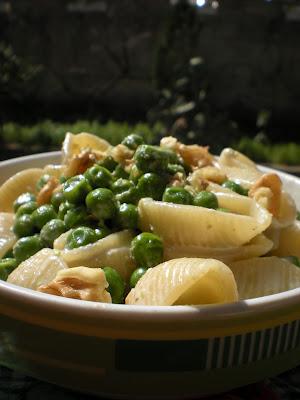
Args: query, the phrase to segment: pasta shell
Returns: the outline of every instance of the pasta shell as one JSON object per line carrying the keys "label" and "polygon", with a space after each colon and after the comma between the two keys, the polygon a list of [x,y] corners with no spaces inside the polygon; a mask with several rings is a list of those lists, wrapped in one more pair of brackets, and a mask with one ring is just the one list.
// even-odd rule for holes
{"label": "pasta shell", "polygon": [[262,232],[270,225],[272,217],[270,213],[248,197],[233,194],[221,193],[217,195],[220,207],[226,208],[233,212],[223,212],[207,208],[156,201],[148,198],[141,199],[138,205],[141,229],[145,231],[152,231],[163,238],[167,246],[173,244],[217,248],[241,246]]}
{"label": "pasta shell", "polygon": [[63,160],[63,164],[65,164],[75,155],[80,153],[82,149],[89,149],[101,151],[107,151],[111,146],[109,142],[92,134],[83,132],[75,135],[71,133],[67,133],[62,146]]}
{"label": "pasta shell", "polygon": [[55,240],[53,244],[53,249],[56,250],[63,250],[65,247],[67,238],[69,234],[72,230],[73,229],[71,229],[66,232],[62,234],[56,239]]}
{"label": "pasta shell", "polygon": [[68,267],[75,267],[79,266],[92,267],[98,267],[109,266],[115,268],[126,280],[135,266],[133,260],[130,255],[130,244],[134,234],[130,230],[125,230],[120,232],[114,233],[94,243],[70,250],[65,249],[60,252],[62,259],[67,263]]}
{"label": "pasta shell", "polygon": [[180,246],[176,245],[170,246],[166,246],[164,253],[164,259],[167,260],[178,258],[186,257],[190,257],[213,258],[221,261],[225,263],[249,258],[261,256],[267,253],[271,250],[273,246],[273,242],[264,235],[260,234],[253,239],[248,243],[242,246],[234,247],[218,248],[214,248],[194,246]]}
{"label": "pasta shell", "polygon": [[60,164],[49,164],[44,167],[43,172],[44,174],[48,174],[57,178],[59,178],[63,175],[65,167],[66,166],[64,166]]}
{"label": "pasta shell", "polygon": [[228,179],[233,180],[238,183],[248,188],[263,174],[259,171],[255,163],[243,154],[231,148],[225,148],[221,153],[218,162],[218,164],[223,172],[227,175]]}
{"label": "pasta shell", "polygon": [[238,295],[235,281],[232,273],[228,267],[220,261],[212,259],[190,258],[183,258],[179,259],[174,259],[163,263],[153,268],[148,269],[138,282],[135,288],[131,290],[126,299],[126,304],[149,305],[178,305],[224,303],[232,302],[238,300]]}
{"label": "pasta shell", "polygon": [[41,250],[26,260],[21,263],[8,277],[7,282],[35,290],[41,285],[45,285],[52,281],[55,277],[58,271],[59,271],[68,267],[63,260],[59,257],[57,255],[55,251],[51,249],[46,248]]}
{"label": "pasta shell", "polygon": [[287,260],[276,257],[261,257],[240,261],[230,264],[230,267],[234,275],[237,285],[240,299],[248,299],[265,296],[277,293],[296,288],[300,286],[300,268],[292,264]]}
{"label": "pasta shell", "polygon": [[283,228],[288,226],[292,224],[296,218],[297,212],[297,210],[295,202],[291,196],[287,193],[283,191],[281,194],[280,205],[279,213],[278,217],[273,219],[272,225],[275,227],[279,227]]}
{"label": "pasta shell", "polygon": [[300,257],[300,221],[295,221],[294,224],[280,230],[279,233],[279,242],[277,248],[272,251],[272,255],[283,256],[295,256]]}
{"label": "pasta shell", "polygon": [[43,170],[38,168],[34,168],[30,169],[26,169],[17,173],[7,180],[3,184],[0,188],[0,211],[7,212],[13,212],[13,203],[18,196],[25,192],[36,192],[36,183],[43,173]]}
{"label": "pasta shell", "polygon": [[0,259],[11,249],[17,240],[17,239],[12,230],[12,228],[14,220],[14,214],[10,213],[4,213],[0,212]]}

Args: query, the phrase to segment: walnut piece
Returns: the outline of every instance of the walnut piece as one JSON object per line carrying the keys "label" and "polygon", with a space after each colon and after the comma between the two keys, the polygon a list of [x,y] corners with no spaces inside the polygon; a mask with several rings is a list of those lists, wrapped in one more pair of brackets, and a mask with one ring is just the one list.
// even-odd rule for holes
{"label": "walnut piece", "polygon": [[36,199],[37,203],[39,206],[47,203],[50,203],[51,197],[54,191],[59,185],[59,180],[55,177],[51,177],[48,181],[42,188],[39,192]]}
{"label": "walnut piece", "polygon": [[282,183],[278,175],[274,173],[269,173],[263,175],[257,180],[249,191],[249,197],[254,198],[258,203],[266,208],[270,213],[276,217],[279,215],[280,208],[282,187]]}
{"label": "walnut piece", "polygon": [[55,295],[70,298],[90,301],[99,302],[110,303],[112,302],[110,294],[105,290],[108,286],[103,270],[99,268],[75,267],[74,268],[66,269],[59,271],[53,281],[46,285],[40,286],[37,290],[41,292]]}
{"label": "walnut piece", "polygon": [[113,147],[113,149],[111,151],[111,155],[115,161],[122,165],[123,167],[126,166],[130,165],[134,152],[135,151],[131,150],[126,146],[122,144],[118,144],[117,146]]}

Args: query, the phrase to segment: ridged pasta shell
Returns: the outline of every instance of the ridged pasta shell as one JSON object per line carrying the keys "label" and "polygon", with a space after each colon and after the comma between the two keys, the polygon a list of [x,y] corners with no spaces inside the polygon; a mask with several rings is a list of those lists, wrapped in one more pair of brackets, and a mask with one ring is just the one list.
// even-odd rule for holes
{"label": "ridged pasta shell", "polygon": [[300,221],[296,221],[291,225],[279,231],[279,242],[277,248],[272,251],[272,255],[283,256],[295,256],[300,257]]}
{"label": "ridged pasta shell", "polygon": [[225,148],[221,153],[218,160],[218,164],[223,172],[227,175],[228,179],[233,180],[238,183],[248,188],[263,174],[259,171],[255,163],[243,154],[231,148]]}
{"label": "ridged pasta shell", "polygon": [[4,213],[0,212],[0,259],[11,249],[17,240],[17,239],[14,233],[13,234],[12,228],[14,221],[14,214],[12,213]]}
{"label": "ridged pasta shell", "polygon": [[164,252],[164,259],[167,260],[178,258],[187,257],[213,258],[221,261],[225,263],[249,258],[261,256],[267,253],[271,250],[273,246],[273,242],[264,235],[260,234],[253,239],[248,243],[242,246],[235,247],[217,248],[213,248],[194,246],[180,246],[176,245],[170,246],[166,246]]}
{"label": "ridged pasta shell", "polygon": [[67,268],[66,263],[57,255],[55,251],[51,249],[46,248],[41,250],[26,260],[21,263],[8,277],[7,282],[35,290],[41,285],[45,285],[52,281],[55,277],[58,271]]}
{"label": "ridged pasta shell", "polygon": [[54,177],[59,178],[63,175],[65,167],[64,165],[58,164],[49,164],[44,167],[43,172],[44,174],[48,174]]}
{"label": "ridged pasta shell", "polygon": [[152,231],[163,238],[164,242],[168,245],[172,244],[193,246],[222,248],[225,247],[234,247],[243,245],[262,232],[270,225],[272,217],[270,213],[248,197],[233,194],[221,193],[217,195],[220,207],[226,208],[233,212],[224,212],[206,208],[187,205],[176,204],[157,201],[147,198],[140,200],[138,205],[141,229],[145,231]]}
{"label": "ridged pasta shell", "polygon": [[295,202],[291,196],[287,193],[283,191],[281,194],[280,206],[279,213],[278,217],[273,219],[272,225],[277,228],[279,227],[282,228],[286,227],[292,224],[296,218],[297,212],[297,210]]}
{"label": "ridged pasta shell", "polygon": [[65,232],[58,237],[58,238],[54,240],[53,247],[54,250],[63,250],[65,247],[67,238],[69,234],[72,230],[73,229],[71,229],[66,232]]}
{"label": "ridged pasta shell", "polygon": [[260,257],[236,262],[229,265],[234,275],[237,285],[240,299],[248,299],[265,296],[277,293],[296,288],[300,286],[300,268],[292,264],[287,260],[276,257]]}
{"label": "ridged pasta shell", "polygon": [[116,233],[111,234],[102,239],[101,239],[94,243],[70,250],[65,249],[60,252],[62,259],[67,263],[68,267],[75,267],[79,266],[92,267],[98,267],[109,266],[115,268],[126,280],[130,273],[135,267],[133,260],[130,255],[130,243],[134,236],[132,232],[128,230],[124,230]]}
{"label": "ridged pasta shell", "polygon": [[238,300],[238,295],[235,281],[231,270],[223,263],[217,260],[212,259],[190,258],[183,258],[167,261],[153,268],[148,269],[138,282],[135,288],[131,290],[126,299],[126,304],[149,305],[192,305],[235,302],[234,301]]}
{"label": "ridged pasta shell", "polygon": [[0,188],[0,211],[7,212],[13,212],[13,203],[18,196],[25,192],[36,192],[36,183],[43,173],[43,170],[39,168],[32,168],[30,169],[26,169],[17,173],[4,182]]}
{"label": "ridged pasta shell", "polygon": [[75,155],[80,153],[82,149],[91,149],[105,152],[104,151],[108,150],[111,146],[109,142],[92,134],[83,132],[78,134],[67,133],[64,140],[62,147],[62,156],[63,164],[65,164]]}

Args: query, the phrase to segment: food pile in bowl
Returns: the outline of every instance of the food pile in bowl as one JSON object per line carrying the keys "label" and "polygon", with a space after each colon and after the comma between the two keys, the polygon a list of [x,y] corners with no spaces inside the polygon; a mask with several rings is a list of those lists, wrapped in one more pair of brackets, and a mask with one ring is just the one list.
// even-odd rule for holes
{"label": "food pile in bowl", "polygon": [[224,149],[218,157],[211,154],[207,147],[183,144],[171,136],[162,139],[159,146],[146,144],[140,135],[130,134],[118,146],[111,146],[108,142],[89,133],[73,134],[67,133],[63,143],[61,164],[23,170],[8,179],[0,188],[0,278],[10,283],[52,295],[104,303],[123,303],[131,305],[191,305],[225,303],[264,296],[300,287],[300,225],[294,200],[283,188],[281,180],[274,171],[264,173],[246,156],[230,148]]}

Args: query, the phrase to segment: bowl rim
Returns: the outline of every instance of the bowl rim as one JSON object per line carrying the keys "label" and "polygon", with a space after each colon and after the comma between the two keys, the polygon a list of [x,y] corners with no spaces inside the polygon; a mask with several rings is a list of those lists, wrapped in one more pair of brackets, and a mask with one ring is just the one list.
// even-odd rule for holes
{"label": "bowl rim", "polygon": [[[123,321],[145,319],[158,322],[167,319],[182,322],[195,318],[203,320],[211,320],[222,321],[234,318],[242,318],[260,313],[271,313],[278,310],[294,307],[300,303],[300,287],[275,294],[247,300],[240,300],[236,302],[224,304],[199,305],[195,306],[154,306],[132,305],[98,303],[55,296],[39,292],[2,281],[0,281],[0,298],[4,297],[14,302],[37,306],[39,308],[46,308],[55,312],[70,313],[75,314],[79,317],[86,316],[86,312],[89,311],[89,317],[96,318],[100,318],[104,317],[108,319]],[[14,165],[21,165],[29,161],[34,160],[45,161],[53,159],[57,160],[61,153],[60,151],[39,153],[5,160],[0,162],[0,167],[8,167]],[[300,183],[300,178],[272,168],[260,166],[265,171],[274,171],[287,180],[292,180]]]}

